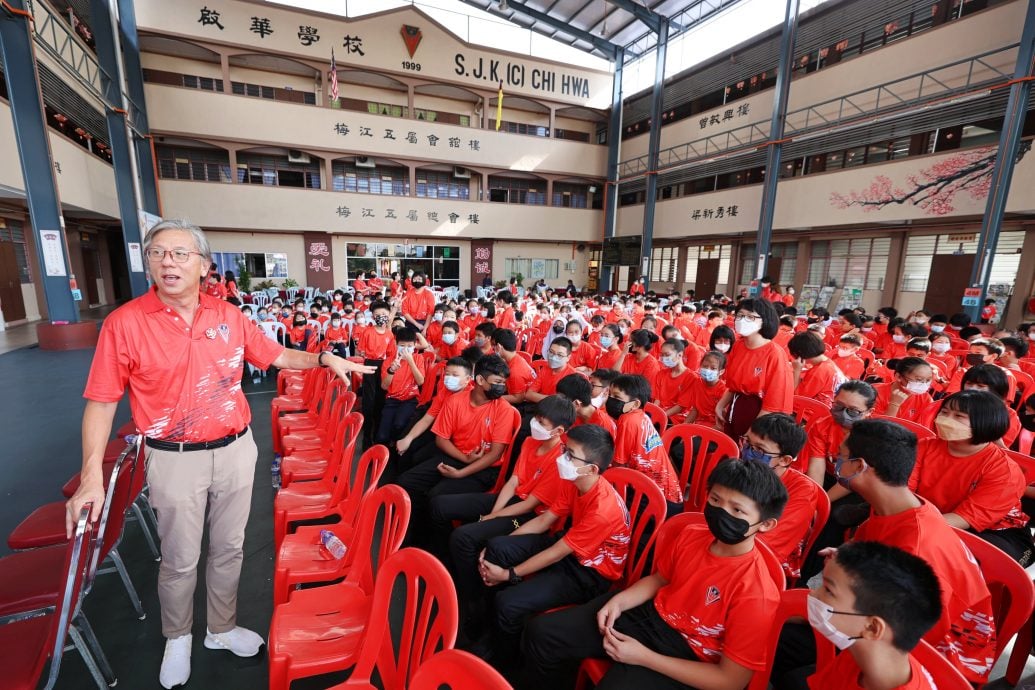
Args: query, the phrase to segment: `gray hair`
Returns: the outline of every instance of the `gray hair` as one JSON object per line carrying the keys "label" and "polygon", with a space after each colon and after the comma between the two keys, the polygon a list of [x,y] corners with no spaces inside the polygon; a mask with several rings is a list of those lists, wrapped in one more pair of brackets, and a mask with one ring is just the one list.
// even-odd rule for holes
{"label": "gray hair", "polygon": [[178,230],[190,233],[198,251],[206,262],[211,262],[211,251],[209,243],[202,229],[186,220],[180,219],[167,219],[159,222],[148,231],[144,239],[144,250],[145,254],[160,233],[170,230]]}

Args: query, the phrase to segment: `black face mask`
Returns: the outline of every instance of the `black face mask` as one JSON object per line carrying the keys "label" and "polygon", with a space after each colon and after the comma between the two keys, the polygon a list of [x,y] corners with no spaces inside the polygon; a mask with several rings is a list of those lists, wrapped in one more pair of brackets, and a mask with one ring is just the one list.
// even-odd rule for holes
{"label": "black face mask", "polygon": [[970,353],[966,355],[966,363],[970,366],[976,366],[980,365],[984,363],[984,355],[978,354]]}
{"label": "black face mask", "polygon": [[421,280],[414,280],[413,279],[412,284],[415,289],[419,289],[423,287],[425,283]]}
{"label": "black face mask", "polygon": [[294,325],[296,326],[294,327],[303,327],[307,324],[306,323],[305,321],[296,321]]}
{"label": "black face mask", "polygon": [[627,403],[612,397],[608,397],[605,403],[605,410],[614,420],[618,420],[624,413],[624,408]]}
{"label": "black face mask", "polygon": [[487,399],[492,400],[498,399],[507,394],[507,389],[505,384],[500,383],[498,384],[491,384],[489,388],[485,393]]}
{"label": "black face mask", "polygon": [[563,333],[564,327],[561,325],[555,325],[552,327],[552,331],[557,334],[559,334]]}
{"label": "black face mask", "polygon": [[715,538],[724,544],[733,545],[743,542],[747,537],[747,533],[752,525],[745,520],[733,516],[723,509],[708,503],[703,510],[705,520],[709,529]]}

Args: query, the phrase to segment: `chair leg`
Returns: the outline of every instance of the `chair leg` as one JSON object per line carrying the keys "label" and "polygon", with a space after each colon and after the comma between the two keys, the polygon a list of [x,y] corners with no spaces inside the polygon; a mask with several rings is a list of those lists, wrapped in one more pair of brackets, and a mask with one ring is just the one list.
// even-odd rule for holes
{"label": "chair leg", "polygon": [[155,535],[158,535],[158,524],[157,517],[148,496],[148,488],[145,484],[145,486],[141,493],[136,499],[142,506],[145,513],[149,519]]}
{"label": "chair leg", "polygon": [[133,606],[140,621],[146,619],[146,613],[143,611],[141,602],[137,593],[129,577],[128,572],[120,555],[116,549],[112,549],[109,554],[122,581]]}
{"label": "chair leg", "polygon": [[106,690],[109,686],[106,680],[100,670],[81,634],[74,626],[70,626],[68,630],[68,634],[80,654],[99,690]]}
{"label": "chair leg", "polygon": [[138,504],[135,502],[131,505],[131,509],[136,517],[155,561],[160,563],[161,557],[150,528],[145,519],[143,513]]}
{"label": "chair leg", "polygon": [[1032,628],[1035,623],[1035,617],[1029,617],[1020,630],[1014,641],[1014,646],[1008,661],[1005,677],[1009,686],[1017,686],[1020,681],[1025,666],[1032,651]]}
{"label": "chair leg", "polygon": [[78,631],[89,648],[90,653],[96,663],[108,686],[113,687],[117,684],[117,678],[96,636],[85,615],[81,611],[73,622],[73,624]]}

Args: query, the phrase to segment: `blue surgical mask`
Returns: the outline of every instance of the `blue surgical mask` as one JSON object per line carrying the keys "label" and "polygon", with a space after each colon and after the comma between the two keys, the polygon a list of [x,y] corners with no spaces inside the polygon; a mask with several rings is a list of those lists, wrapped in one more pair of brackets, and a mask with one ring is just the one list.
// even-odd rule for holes
{"label": "blue surgical mask", "polygon": [[663,356],[659,362],[666,368],[675,368],[679,361],[677,357],[673,357]]}
{"label": "blue surgical mask", "polygon": [[862,465],[858,471],[846,477],[841,475],[841,469],[844,463],[850,460],[839,457],[835,461],[835,476],[839,485],[847,489],[851,490],[850,482],[864,472],[867,468],[865,461],[860,458]]}
{"label": "blue surgical mask", "polygon": [[769,454],[754,448],[746,444],[741,450],[740,455],[743,460],[762,463],[768,466],[775,455]]}
{"label": "blue surgical mask", "polygon": [[551,369],[557,369],[562,367],[565,362],[565,357],[551,354],[548,357],[548,362]]}
{"label": "blue surgical mask", "polygon": [[614,343],[614,338],[611,336],[600,336],[600,343],[603,348],[610,348]]}
{"label": "blue surgical mask", "polygon": [[452,392],[458,392],[463,388],[462,379],[458,376],[446,375],[443,379],[444,385],[446,389]]}
{"label": "blue surgical mask", "polygon": [[713,383],[718,381],[719,377],[719,370],[707,369],[703,368],[699,370],[699,375],[702,380],[708,383]]}
{"label": "blue surgical mask", "polygon": [[442,333],[442,339],[445,344],[450,345],[454,344],[456,340],[457,336],[455,333]]}

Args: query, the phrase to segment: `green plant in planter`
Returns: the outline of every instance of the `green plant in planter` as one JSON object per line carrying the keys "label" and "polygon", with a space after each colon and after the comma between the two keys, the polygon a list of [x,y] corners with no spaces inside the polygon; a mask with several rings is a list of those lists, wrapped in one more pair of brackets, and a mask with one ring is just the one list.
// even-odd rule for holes
{"label": "green plant in planter", "polygon": [[298,282],[293,279],[289,278],[282,281],[281,287],[286,289],[299,287]]}
{"label": "green plant in planter", "polygon": [[497,280],[494,284],[494,288],[500,289],[504,288],[507,286],[507,282],[503,280]]}
{"label": "green plant in planter", "polygon": [[241,292],[251,292],[251,285],[252,275],[248,270],[243,260],[238,259],[236,263],[237,271],[237,279],[238,287]]}
{"label": "green plant in planter", "polygon": [[518,286],[523,286],[524,276],[519,272],[516,276],[516,282]]}
{"label": "green plant in planter", "polygon": [[276,287],[275,283],[271,280],[264,280],[257,284],[255,287],[256,290],[264,290]]}

